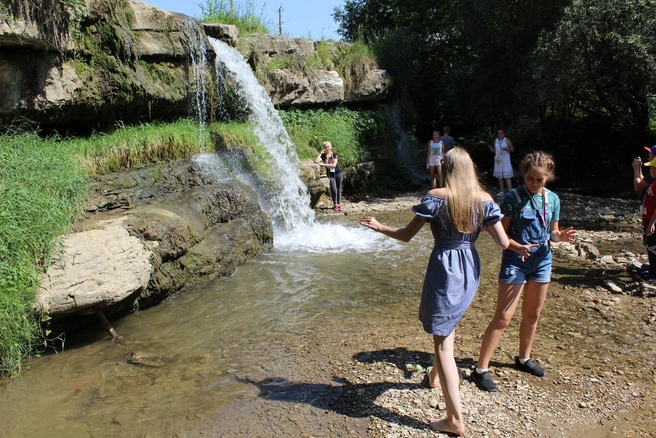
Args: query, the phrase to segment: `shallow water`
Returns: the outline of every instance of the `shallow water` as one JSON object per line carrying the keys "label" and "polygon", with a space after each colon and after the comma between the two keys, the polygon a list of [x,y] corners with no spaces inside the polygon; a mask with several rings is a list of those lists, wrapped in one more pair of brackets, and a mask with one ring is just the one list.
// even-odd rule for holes
{"label": "shallow water", "polygon": [[[67,339],[64,353],[46,355],[28,361],[29,369],[0,391],[0,427],[3,436],[22,437],[65,432],[66,436],[119,436],[127,425],[136,437],[139,430],[161,436],[193,430],[200,419],[253,390],[251,385],[239,382],[234,376],[257,374],[285,354],[286,338],[321,331],[326,319],[339,318],[346,327],[368,318],[387,317],[387,309],[381,307],[390,294],[405,293],[407,282],[413,283],[412,294],[416,293],[418,279],[414,273],[423,271],[432,239],[428,226],[409,244],[401,244],[358,226],[355,217],[335,216],[341,223],[332,223],[329,217],[312,232],[324,236],[304,237],[296,243],[286,242],[278,249],[240,267],[233,277],[216,281],[204,288],[179,295],[154,308],[131,315],[114,323],[115,330],[127,340],[120,343],[111,343],[99,327]],[[126,360],[134,353],[148,355],[155,363],[145,366],[132,365]],[[401,223],[409,216],[401,214]],[[339,245],[340,239],[351,239]]]}
{"label": "shallow water", "polygon": [[[399,243],[358,226],[355,216],[323,216],[319,225],[296,239],[286,237],[277,249],[241,266],[232,278],[220,279],[201,289],[180,294],[154,308],[128,316],[113,324],[125,342],[112,343],[99,326],[67,339],[65,351],[29,360],[29,369],[0,390],[0,435],[4,437],[52,436],[83,437],[200,436],[208,430],[222,430],[225,436],[239,436],[218,426],[225,412],[238,413],[242,402],[264,396],[253,382],[274,378],[312,382],[329,388],[331,360],[343,352],[324,350],[343,341],[361,338],[364,349],[365,336],[410,336],[416,338],[417,350],[430,351],[429,337],[424,334],[416,317],[421,284],[432,242],[429,227],[425,227],[410,243]],[[621,322],[626,315],[615,313],[598,317],[600,311],[586,307],[565,288],[568,284],[594,287],[605,273],[592,268],[584,272],[565,263],[556,264],[551,294],[542,318],[537,340],[542,358],[565,369],[638,370],[655,366],[652,334],[634,317],[629,325]],[[492,314],[500,252],[484,232],[477,244],[484,265],[480,293],[458,329],[457,356],[475,358],[480,344],[480,335]],[[296,395],[292,385],[276,396],[279,400],[305,401],[304,405],[322,406],[315,387],[305,383]],[[516,327],[505,335],[494,360],[510,362],[517,344]],[[381,221],[401,226],[411,218],[411,213],[379,214]],[[128,362],[134,354],[147,357],[141,365]],[[347,432],[340,436],[365,436],[365,432]],[[359,345],[350,345],[347,351],[358,351]],[[319,349],[326,357],[317,357]]]}

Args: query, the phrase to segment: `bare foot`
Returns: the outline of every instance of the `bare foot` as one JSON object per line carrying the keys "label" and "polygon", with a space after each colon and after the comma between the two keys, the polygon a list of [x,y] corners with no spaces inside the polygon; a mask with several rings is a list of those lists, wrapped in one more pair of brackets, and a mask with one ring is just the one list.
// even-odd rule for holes
{"label": "bare foot", "polygon": [[439,376],[438,373],[437,369],[433,366],[434,367],[429,367],[427,375],[428,375],[428,386],[431,388],[437,388],[440,384]]}
{"label": "bare foot", "polygon": [[430,427],[435,431],[458,436],[463,435],[465,431],[464,425],[456,425],[450,422],[446,419],[438,420],[432,418],[429,422]]}

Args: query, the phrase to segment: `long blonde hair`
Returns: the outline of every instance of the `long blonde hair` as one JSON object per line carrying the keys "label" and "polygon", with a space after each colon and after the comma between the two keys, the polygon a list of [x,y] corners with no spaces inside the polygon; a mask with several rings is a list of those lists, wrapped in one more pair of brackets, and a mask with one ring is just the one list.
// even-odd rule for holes
{"label": "long blonde hair", "polygon": [[443,186],[447,188],[445,198],[448,216],[453,227],[462,233],[472,233],[474,229],[474,219],[480,227],[483,222],[483,202],[486,197],[478,179],[475,165],[467,151],[459,147],[454,147],[445,154],[441,173]]}

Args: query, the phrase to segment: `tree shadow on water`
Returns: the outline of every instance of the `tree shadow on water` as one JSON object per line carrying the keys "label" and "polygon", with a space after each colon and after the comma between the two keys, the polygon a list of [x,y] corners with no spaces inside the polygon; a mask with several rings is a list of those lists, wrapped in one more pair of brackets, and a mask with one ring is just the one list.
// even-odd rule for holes
{"label": "tree shadow on water", "polygon": [[[398,348],[356,353],[353,357],[354,361],[360,364],[369,364],[369,367],[358,372],[358,376],[369,375],[375,364],[393,365],[404,372],[403,376],[409,382],[370,382],[360,383],[339,375],[333,375],[332,382],[327,384],[291,381],[283,378],[271,378],[257,381],[247,378],[237,379],[243,383],[248,383],[256,386],[260,392],[259,396],[267,400],[294,403],[304,403],[319,409],[329,410],[341,415],[353,418],[364,418],[372,416],[386,422],[422,431],[432,430],[427,422],[379,405],[376,400],[389,390],[408,391],[427,389],[426,379],[420,382],[410,381],[414,373],[409,370],[408,364],[420,365],[424,368],[432,364],[432,357],[429,353]],[[468,359],[456,359],[459,368],[470,368],[474,360]],[[440,398],[442,392],[436,392],[435,397]],[[434,417],[442,417],[437,410]],[[374,372],[374,376],[380,375]]]}

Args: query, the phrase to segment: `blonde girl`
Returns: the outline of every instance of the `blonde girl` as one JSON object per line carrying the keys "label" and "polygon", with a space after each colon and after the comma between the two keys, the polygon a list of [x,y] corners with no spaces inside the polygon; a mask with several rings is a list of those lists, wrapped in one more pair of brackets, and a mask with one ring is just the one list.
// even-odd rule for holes
{"label": "blonde girl", "polygon": [[459,435],[466,431],[462,414],[459,390],[459,375],[454,356],[454,332],[456,325],[469,307],[477,291],[480,277],[480,259],[474,243],[483,229],[489,232],[493,239],[500,248],[506,248],[509,243],[500,221],[502,217],[499,208],[480,186],[474,164],[466,150],[456,147],[446,153],[442,167],[442,180],[444,187],[430,190],[417,205],[412,208],[415,216],[404,228],[396,228],[380,224],[374,217],[366,216],[361,219],[360,224],[393,238],[406,242],[413,238],[426,222],[430,225],[434,243],[424,280],[419,311],[419,317],[425,331],[433,336],[435,355],[433,367],[428,376],[429,387],[441,386],[446,403],[446,418],[430,421],[430,427],[437,431]]}

